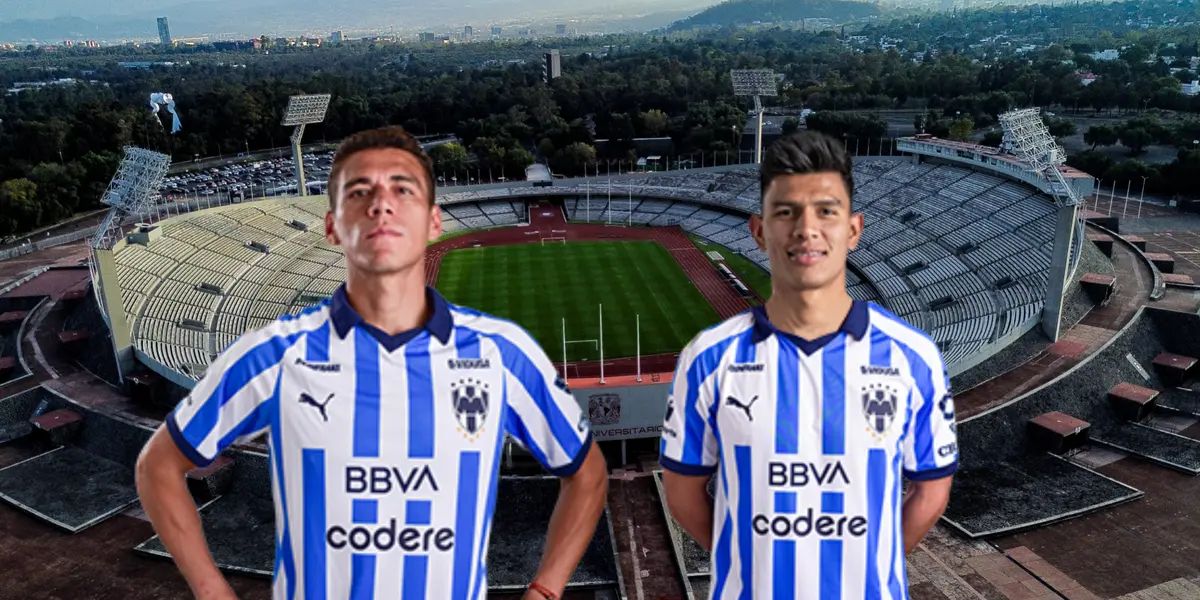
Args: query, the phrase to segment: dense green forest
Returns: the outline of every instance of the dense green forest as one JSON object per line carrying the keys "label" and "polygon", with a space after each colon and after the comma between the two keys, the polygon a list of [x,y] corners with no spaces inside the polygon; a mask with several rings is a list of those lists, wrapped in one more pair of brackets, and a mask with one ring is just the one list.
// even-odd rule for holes
{"label": "dense green forest", "polygon": [[[700,34],[616,36],[563,42],[563,76],[546,85],[541,79],[540,46],[532,42],[465,44],[443,47],[361,44],[310,49],[268,47],[266,51],[217,52],[201,48],[157,53],[144,49],[0,54],[0,89],[18,82],[73,77],[81,82],[4,96],[0,111],[0,235],[27,230],[93,206],[113,174],[122,146],[135,145],[169,153],[177,161],[287,145],[288,130],[278,125],[290,94],[328,92],[334,95],[325,124],[309,127],[305,141],[335,141],[352,132],[385,124],[401,124],[418,134],[455,134],[464,144],[437,152],[440,168],[503,169],[512,174],[532,160],[546,160],[557,173],[578,174],[596,161],[630,160],[633,137],[670,136],[679,154],[702,152],[712,157],[731,152],[746,119],[748,103],[732,96],[729,69],[768,67],[783,74],[777,106],[816,109],[820,115],[807,124],[847,139],[886,137],[887,126],[874,112],[915,107],[928,112],[925,130],[964,137],[973,130],[995,126],[996,114],[1017,106],[1052,106],[1059,111],[1144,117],[1156,110],[1168,115],[1200,112],[1200,97],[1182,95],[1180,85],[1194,74],[1169,71],[1197,54],[1200,32],[1194,27],[1150,29],[1062,38],[1061,43],[1027,54],[978,59],[981,49],[930,33],[928,24],[946,17],[925,15],[871,25],[870,36],[905,34],[901,48],[857,50],[834,33],[778,29],[719,31]],[[1194,166],[1200,161],[1189,141],[1200,134],[1191,121],[1172,120],[1129,127],[1121,139],[1182,146],[1179,160],[1162,168],[1129,161],[1109,165],[1094,153],[1080,157],[1099,178],[1134,171],[1153,175],[1152,193],[1175,194],[1198,190]],[[1081,32],[1103,4],[1041,10],[1037,7],[961,14],[984,31],[1004,24],[1072,20]],[[184,128],[173,136],[150,113],[148,99],[151,92],[173,93]],[[134,71],[117,66],[120,60],[172,61],[174,65]],[[1124,45],[1120,61],[1094,62],[1086,53]],[[1145,61],[1151,54],[1171,52],[1173,64]],[[1081,87],[1077,71],[1094,72],[1096,81]],[[610,139],[606,153],[597,155],[596,139]],[[1179,3],[1167,3],[1162,10],[1178,10]]]}

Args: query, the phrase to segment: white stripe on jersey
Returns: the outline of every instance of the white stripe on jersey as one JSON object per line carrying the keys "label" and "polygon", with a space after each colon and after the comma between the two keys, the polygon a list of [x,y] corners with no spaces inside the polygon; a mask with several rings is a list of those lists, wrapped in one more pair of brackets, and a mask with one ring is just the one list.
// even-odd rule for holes
{"label": "white stripe on jersey", "polygon": [[664,424],[661,459],[665,469],[692,475],[718,474],[715,501],[711,589],[713,598],[791,598],[803,600],[849,597],[907,599],[900,507],[901,478],[940,478],[951,474],[957,466],[953,409],[944,365],[933,341],[876,305],[857,302],[838,333],[811,343],[776,331],[761,308],[736,316],[696,337],[681,354]]}
{"label": "white stripe on jersey", "polygon": [[550,360],[526,332],[514,324],[447,303],[430,290],[435,316],[421,329],[398,336],[374,334],[358,322],[340,289],[332,300],[243,336],[222,353],[165,423],[177,445],[195,464],[207,464],[237,439],[269,430],[277,551],[273,597],[282,599],[369,598],[478,598],[486,593],[486,552],[494,509],[501,444],[507,434],[530,449],[550,472],[567,476],[579,467],[591,442],[591,432],[574,397],[560,384]]}

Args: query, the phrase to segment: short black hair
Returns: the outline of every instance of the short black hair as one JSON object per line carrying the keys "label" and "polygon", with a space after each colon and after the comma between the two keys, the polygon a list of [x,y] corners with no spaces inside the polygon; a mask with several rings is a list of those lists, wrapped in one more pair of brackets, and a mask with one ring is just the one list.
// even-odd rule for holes
{"label": "short black hair", "polygon": [[341,192],[336,186],[336,181],[346,161],[352,156],[363,151],[376,149],[393,148],[408,152],[417,158],[426,177],[430,205],[434,205],[436,192],[431,159],[417,140],[400,126],[386,126],[359,132],[344,139],[339,145],[335,152],[328,180],[328,195],[331,209],[335,208]]}
{"label": "short black hair", "polygon": [[853,209],[854,182],[852,161],[843,142],[829,135],[813,130],[800,130],[774,142],[765,152],[760,167],[760,201],[764,198],[770,183],[777,177],[784,175],[829,172],[840,174],[845,186]]}

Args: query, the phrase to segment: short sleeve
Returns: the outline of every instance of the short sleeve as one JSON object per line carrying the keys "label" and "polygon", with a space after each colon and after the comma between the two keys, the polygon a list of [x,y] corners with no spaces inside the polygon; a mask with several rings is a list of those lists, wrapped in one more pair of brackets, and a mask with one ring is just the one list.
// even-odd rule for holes
{"label": "short sleeve", "polygon": [[205,466],[213,462],[219,454],[240,438],[256,435],[268,429],[275,406],[282,358],[294,339],[254,331],[234,342],[211,364],[202,378],[166,419],[165,424],[170,436],[185,456],[197,466]]}
{"label": "short sleeve", "polygon": [[912,415],[905,435],[903,468],[905,478],[912,480],[929,480],[938,479],[951,475],[957,470],[958,456],[955,410],[949,377],[940,353],[935,350],[927,357],[914,352],[907,352],[914,381],[911,397]]}
{"label": "short sleeve", "polygon": [[508,433],[552,474],[559,477],[571,476],[580,468],[592,443],[590,424],[580,406],[566,384],[558,375],[552,362],[539,345],[523,330],[509,338],[494,337],[501,353],[506,372],[505,392],[506,398],[505,426]]}
{"label": "short sleeve", "polygon": [[680,354],[668,398],[660,447],[660,462],[664,469],[684,475],[712,475],[718,468],[718,447],[712,414],[716,367],[720,359],[720,347],[701,349],[698,340],[693,340]]}

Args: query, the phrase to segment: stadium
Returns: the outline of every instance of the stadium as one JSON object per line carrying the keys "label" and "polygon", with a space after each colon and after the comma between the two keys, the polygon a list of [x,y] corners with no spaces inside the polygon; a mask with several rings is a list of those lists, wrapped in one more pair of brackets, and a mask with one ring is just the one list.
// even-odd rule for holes
{"label": "stadium", "polygon": [[[891,154],[854,157],[855,207],[867,218],[861,245],[849,256],[848,287],[854,298],[876,302],[929,334],[946,357],[954,390],[962,464],[943,520],[909,559],[910,594],[915,598],[1114,598],[1140,592],[1200,597],[1197,566],[1177,556],[1200,554],[1194,496],[1200,488],[1200,395],[1191,389],[1200,342],[1192,262],[1151,237],[1121,233],[1124,222],[1101,204],[1093,178],[1063,165],[1034,111],[1008,115],[1005,150],[918,136],[898,140]],[[8,251],[2,270],[3,383],[0,387],[0,504],[22,542],[0,553],[30,577],[0,586],[5,597],[72,596],[81,584],[62,573],[88,573],[117,591],[126,575],[155,592],[119,592],[121,597],[177,597],[187,591],[138,506],[132,468],[150,433],[238,335],[324,301],[345,277],[344,256],[324,240],[325,195],[284,196],[289,186],[254,180],[254,168],[231,170],[238,192],[219,199],[173,197],[164,156],[131,148],[105,201],[113,207],[100,225]],[[608,507],[567,595],[576,598],[705,598],[709,556],[676,526],[665,509],[655,454],[676,354],[697,332],[769,298],[769,262],[749,234],[747,219],[758,211],[760,192],[756,164],[562,179],[533,164],[522,181],[443,187],[436,194],[446,232],[427,254],[427,282],[453,301],[513,320],[526,328],[551,355],[587,414],[612,470]],[[259,438],[238,444],[215,463],[187,476],[215,559],[243,598],[268,598],[275,543],[266,442]],[[517,597],[534,573],[557,485],[516,445],[507,443],[488,569],[489,595]],[[295,167],[318,172],[325,159],[305,161],[296,145]],[[290,191],[323,189],[301,176]]]}

